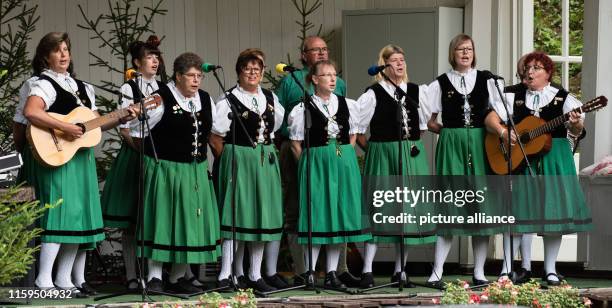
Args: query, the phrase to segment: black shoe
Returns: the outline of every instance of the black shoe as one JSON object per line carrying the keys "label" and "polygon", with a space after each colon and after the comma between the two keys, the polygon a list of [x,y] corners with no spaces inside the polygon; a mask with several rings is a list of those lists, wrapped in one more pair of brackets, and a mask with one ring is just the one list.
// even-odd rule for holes
{"label": "black shoe", "polygon": [[350,273],[350,272],[346,271],[344,272],[338,276],[338,279],[348,287],[353,288],[359,288],[361,285],[361,280],[354,276]]}
{"label": "black shoe", "polygon": [[[307,272],[297,275],[294,276],[293,279],[294,286],[305,285],[307,284],[308,280],[308,272]],[[313,280],[313,285],[317,284],[316,283],[316,277],[314,273],[312,274]]]}
{"label": "black shoe", "polygon": [[367,272],[369,273],[362,273],[361,278],[360,285],[359,283],[359,288],[364,289],[366,289],[374,287],[375,283],[374,282],[374,278],[372,272]]}
{"label": "black shoe", "polygon": [[[414,288],[417,286],[413,284],[407,276],[406,274],[403,280],[403,286],[407,288]],[[392,283],[399,282],[400,277],[401,273],[400,272],[396,272],[391,278],[391,281]]]}
{"label": "black shoe", "polygon": [[288,281],[284,277],[277,273],[271,276],[264,276],[263,278],[264,280],[268,285],[273,287],[277,289],[285,289],[289,287],[289,285]]}
{"label": "black shoe", "polygon": [[202,291],[202,289],[192,285],[190,281],[184,278],[179,278],[176,283],[168,283],[166,286],[165,290],[170,293],[179,294],[191,294],[198,293]]}
{"label": "black shoe", "polygon": [[481,286],[487,285],[491,283],[487,280],[482,280],[476,279],[473,275],[472,280],[472,287]]}
{"label": "black shoe", "polygon": [[250,280],[244,275],[240,275],[242,276],[237,277],[237,283],[236,287],[239,289],[248,289],[250,284]]}
{"label": "black shoe", "polygon": [[[546,281],[548,286],[558,286],[561,284],[562,278],[558,275],[555,273],[549,273],[541,280]],[[558,280],[555,280],[547,279],[551,276],[555,276]]]}
{"label": "black shoe", "polygon": [[427,281],[425,284],[427,287],[436,289],[441,290],[445,290],[445,284],[444,282],[440,280],[435,280],[437,281]]}
{"label": "black shoe", "polygon": [[273,287],[268,285],[263,279],[262,277],[255,282],[249,280],[250,284],[249,287],[261,292],[269,292],[274,291],[277,289]]}
{"label": "black shoe", "polygon": [[324,282],[324,288],[335,289],[345,289],[347,288],[337,276],[336,271],[331,271],[326,274],[326,276]]}
{"label": "black shoe", "polygon": [[147,283],[147,290],[150,292],[164,292],[163,281],[157,278],[153,278],[148,282]]}
{"label": "black shoe", "polygon": [[520,268],[520,269],[516,271],[515,279],[515,283],[518,284],[520,284],[528,282],[532,277],[532,272],[524,268]]}
{"label": "black shoe", "polygon": [[136,291],[140,289],[140,284],[139,280],[134,278],[135,279],[131,279],[126,282],[126,289],[129,291]]}
{"label": "black shoe", "polygon": [[80,287],[77,287],[78,290],[82,293],[88,295],[94,295],[98,294],[96,290],[90,285],[86,282],[83,282]]}

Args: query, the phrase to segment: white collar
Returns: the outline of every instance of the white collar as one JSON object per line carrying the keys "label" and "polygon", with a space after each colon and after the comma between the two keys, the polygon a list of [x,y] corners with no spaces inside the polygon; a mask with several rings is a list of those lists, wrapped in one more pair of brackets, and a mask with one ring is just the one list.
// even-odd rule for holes
{"label": "white collar", "polygon": [[43,71],[43,74],[45,74],[56,79],[62,78],[66,79],[70,77],[71,79],[71,76],[69,72],[63,73],[56,72],[50,69],[47,69]]}
{"label": "white collar", "polygon": [[178,89],[173,81],[168,83],[169,88],[178,104],[184,111],[192,112],[192,109],[188,102],[192,102],[196,112],[201,109],[201,103],[199,95],[199,91],[197,91],[193,97],[188,98],[182,95]]}
{"label": "white collar", "polygon": [[465,72],[460,72],[456,70],[453,69],[448,73],[456,75],[461,77],[462,76],[466,76],[472,74],[475,70],[474,68],[470,68]]}

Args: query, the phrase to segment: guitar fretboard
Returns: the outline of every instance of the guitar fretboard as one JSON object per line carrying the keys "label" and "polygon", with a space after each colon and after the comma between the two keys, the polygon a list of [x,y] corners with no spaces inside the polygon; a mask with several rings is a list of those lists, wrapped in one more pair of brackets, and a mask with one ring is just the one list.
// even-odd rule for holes
{"label": "guitar fretboard", "polygon": [[99,117],[98,117],[82,124],[86,127],[86,131],[89,131],[105,125],[114,121],[117,121],[122,118],[128,115],[130,113],[125,109],[120,109]]}
{"label": "guitar fretboard", "polygon": [[[529,132],[530,139],[533,139],[545,134],[549,133],[564,123],[569,119],[569,113],[566,113],[551,120],[533,130]],[[571,111],[582,113],[582,107],[579,107]]]}

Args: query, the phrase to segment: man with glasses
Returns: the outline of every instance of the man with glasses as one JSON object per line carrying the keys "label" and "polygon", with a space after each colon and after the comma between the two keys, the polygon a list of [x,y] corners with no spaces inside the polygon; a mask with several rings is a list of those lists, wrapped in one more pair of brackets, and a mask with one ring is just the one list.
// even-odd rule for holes
{"label": "man with glasses", "polygon": [[[295,284],[304,283],[298,274],[306,272],[302,246],[297,244],[298,197],[298,187],[297,162],[291,151],[291,143],[288,137],[287,118],[294,106],[302,101],[303,92],[290,75],[286,75],[281,81],[276,93],[281,104],[285,109],[285,117],[277,138],[276,142],[280,149],[281,176],[283,188],[284,220],[287,237],[294,264]],[[305,78],[314,62],[329,60],[329,50],[327,44],[320,36],[310,36],[305,38],[301,55],[302,69],[293,73],[302,85],[306,85]],[[350,287],[359,285],[359,280],[348,272],[346,264],[346,249],[342,249],[338,272],[342,273],[339,277],[344,284]],[[334,94],[341,96],[346,96],[346,87],[344,79],[337,78]],[[309,84],[306,88],[310,96],[313,94],[313,86]]]}

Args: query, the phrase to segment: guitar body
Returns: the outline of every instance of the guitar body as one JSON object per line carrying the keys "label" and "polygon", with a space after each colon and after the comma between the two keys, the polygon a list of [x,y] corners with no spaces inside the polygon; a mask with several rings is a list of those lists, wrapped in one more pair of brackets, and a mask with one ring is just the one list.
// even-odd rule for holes
{"label": "guitar body", "polygon": [[[65,139],[64,133],[59,130],[44,128],[29,123],[27,129],[27,138],[31,146],[34,157],[43,165],[47,167],[58,167],[68,162],[80,148],[96,146],[101,140],[101,130],[99,127],[85,132],[82,137],[73,140]],[[77,107],[67,115],[63,115],[55,113],[48,113],[50,116],[63,122],[75,123],[84,123],[97,117],[93,111],[85,107]]]}
{"label": "guitar body", "polygon": [[[543,119],[533,116],[528,116],[516,125],[516,129],[523,143],[526,155],[529,157],[536,157],[544,154],[551,150],[552,143],[552,136],[549,134],[543,134],[531,140],[527,136],[530,131],[546,123]],[[501,175],[508,174],[508,167],[505,143],[501,141],[497,134],[488,132],[485,141],[485,149],[490,166],[493,172]],[[518,144],[512,146],[511,156],[512,164],[512,171],[515,171],[525,161],[521,150]],[[503,136],[507,139],[507,134]]]}

